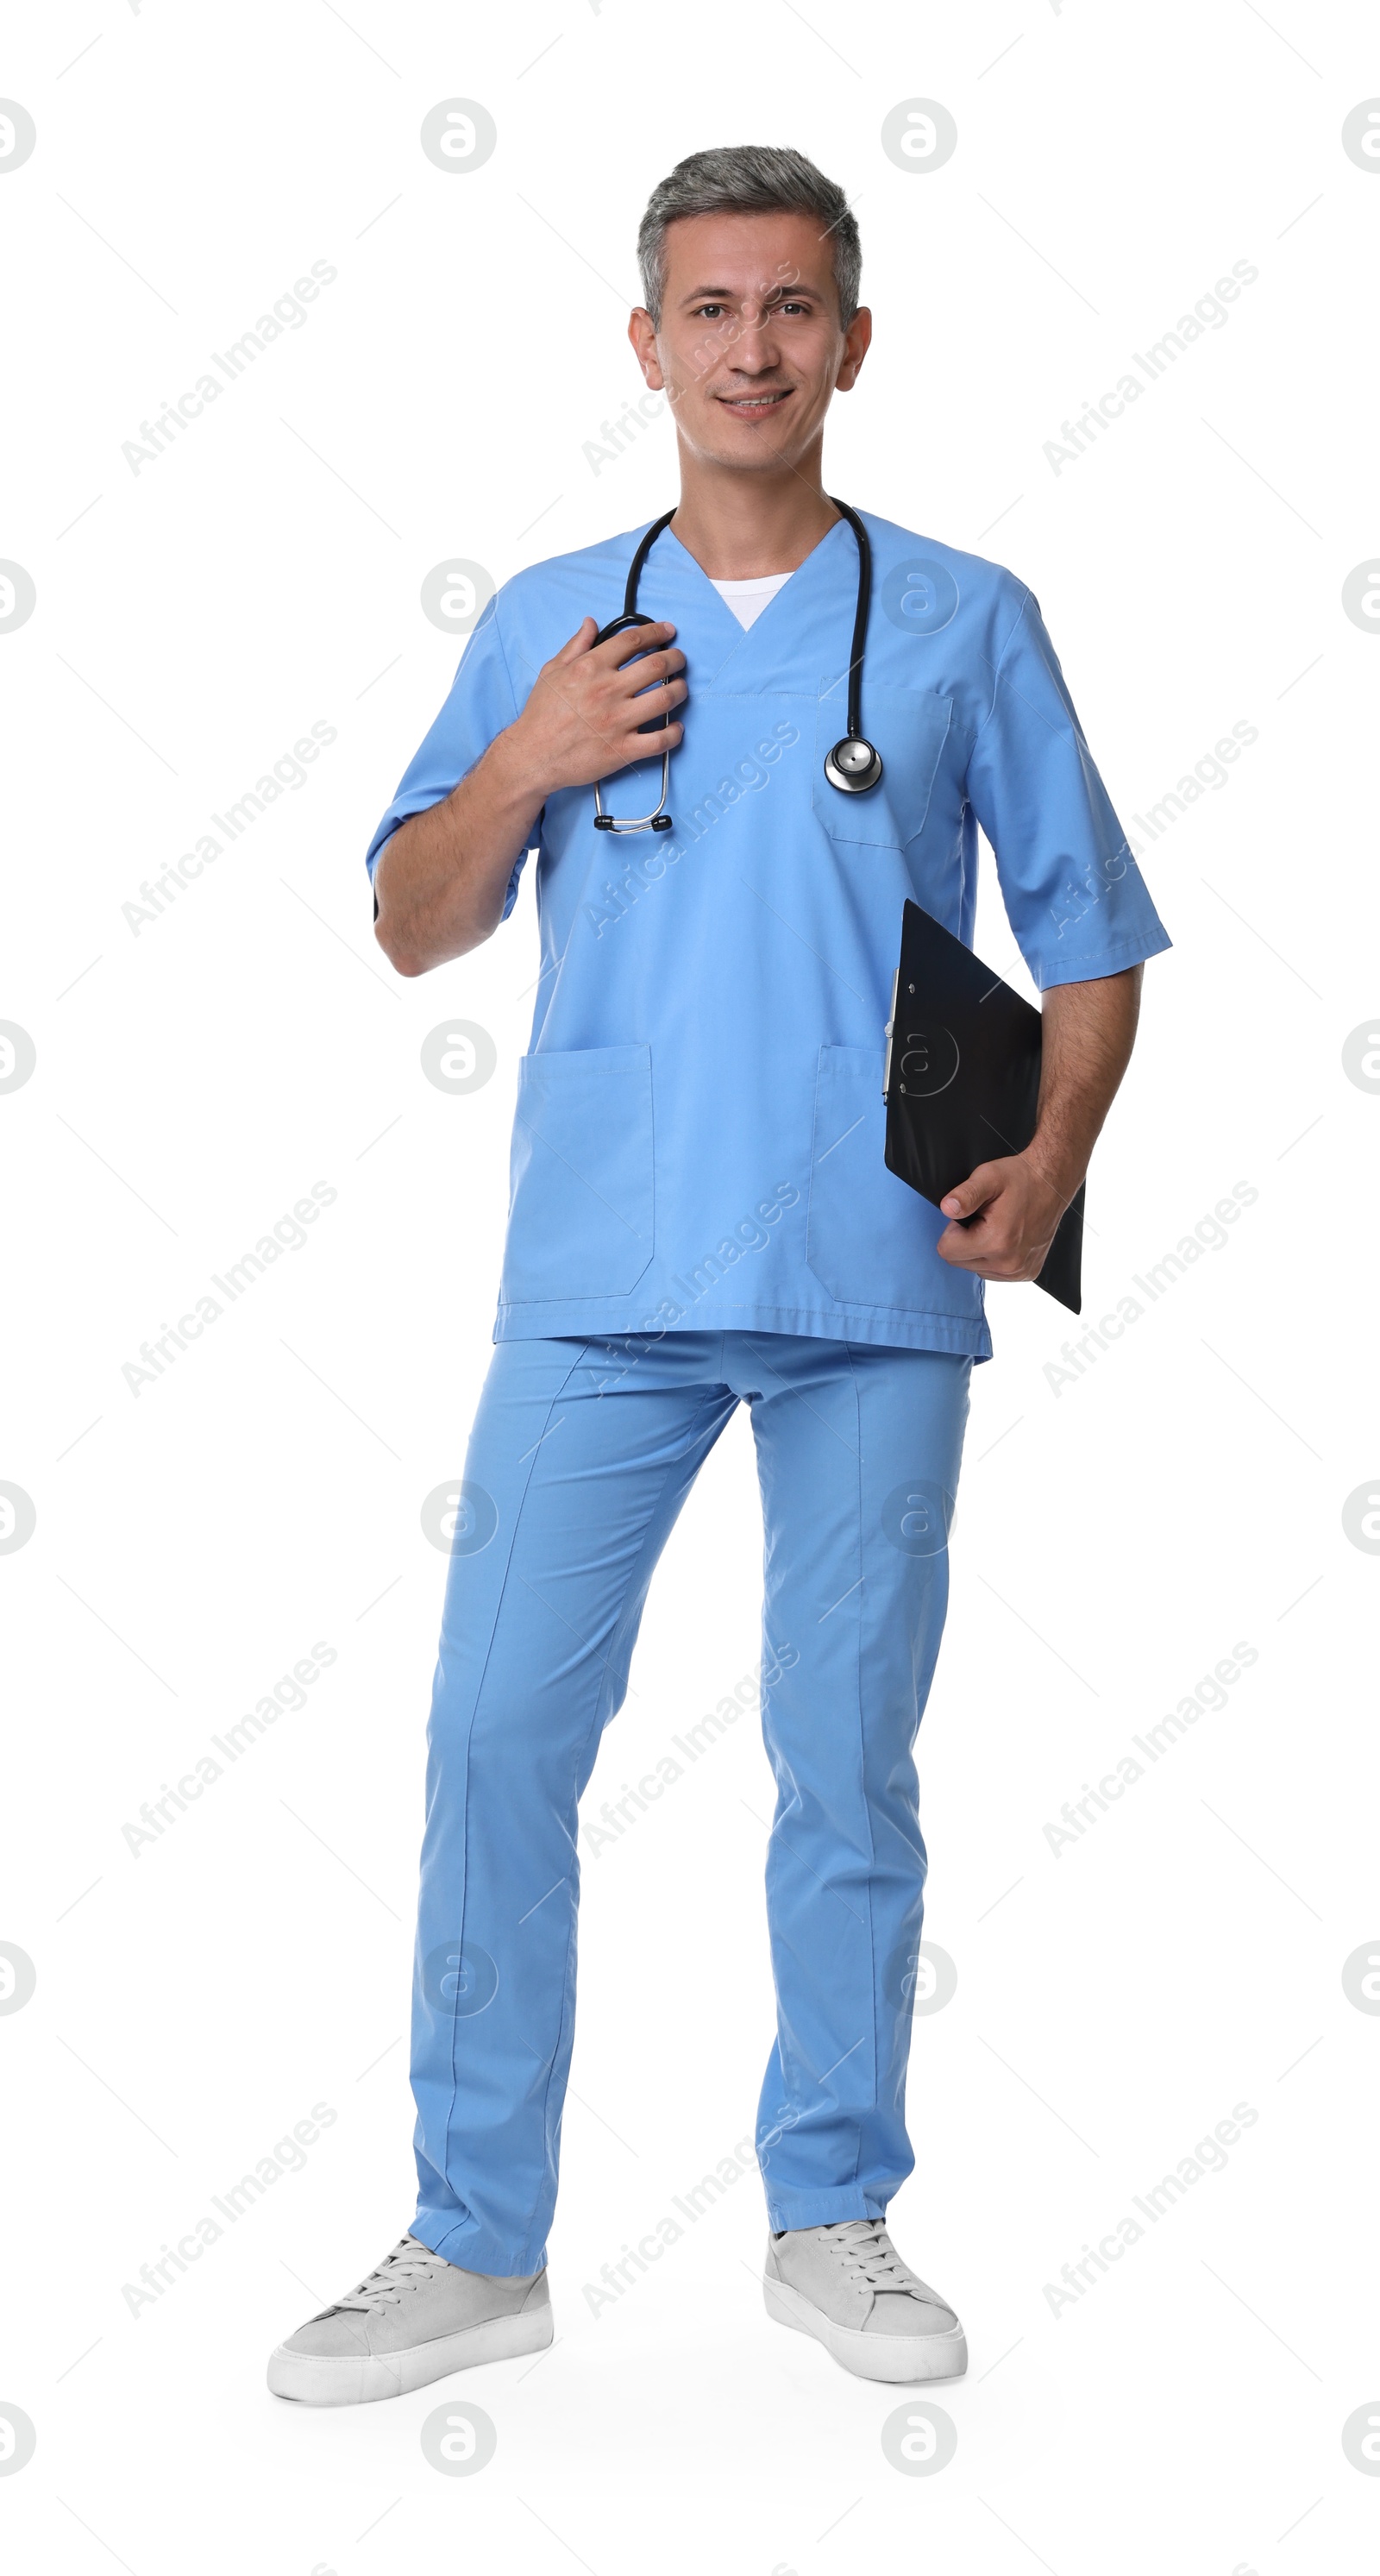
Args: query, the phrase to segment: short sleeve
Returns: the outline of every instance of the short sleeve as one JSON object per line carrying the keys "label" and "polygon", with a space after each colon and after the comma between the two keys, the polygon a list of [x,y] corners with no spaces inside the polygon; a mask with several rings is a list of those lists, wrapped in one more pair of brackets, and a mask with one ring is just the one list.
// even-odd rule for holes
{"label": "short sleeve", "polygon": [[966,795],[995,853],[1000,888],[1014,936],[1038,990],[1115,974],[1170,946],[1088,747],[1036,600],[1026,591],[996,670],[991,705],[977,735],[968,770]]}
{"label": "short sleeve", "polygon": [[[442,801],[473,767],[496,737],[517,718],[519,711],[502,645],[495,597],[490,603],[468,640],[447,699],[404,774],[367,850],[366,863],[371,883],[381,851],[403,820]],[[526,850],[514,862],[501,917],[506,920],[514,907]]]}

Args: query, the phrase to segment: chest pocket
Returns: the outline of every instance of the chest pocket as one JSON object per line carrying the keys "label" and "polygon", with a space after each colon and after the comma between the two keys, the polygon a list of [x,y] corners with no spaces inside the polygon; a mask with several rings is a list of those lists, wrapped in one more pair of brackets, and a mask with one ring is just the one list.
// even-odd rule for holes
{"label": "chest pocket", "polygon": [[822,682],[817,711],[812,788],[813,812],[835,842],[904,850],[924,826],[951,719],[951,700],[932,692],[872,683],[863,671],[862,716],[865,734],[882,757],[883,778],[875,788],[854,796],[835,789],[824,776],[824,758],[846,729],[846,688],[840,684]]}

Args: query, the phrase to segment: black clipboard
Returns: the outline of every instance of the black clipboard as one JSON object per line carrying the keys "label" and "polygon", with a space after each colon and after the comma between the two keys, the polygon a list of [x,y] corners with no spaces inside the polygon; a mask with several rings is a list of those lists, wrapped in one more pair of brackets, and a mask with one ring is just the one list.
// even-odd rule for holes
{"label": "black clipboard", "polygon": [[[1036,1128],[1042,1045],[1041,1014],[918,904],[905,901],[900,960],[895,977],[883,1087],[887,1107],[885,1159],[888,1169],[936,1206],[984,1160],[1025,1150]],[[1081,1257],[1085,1188],[1081,1185],[1057,1227],[1036,1284],[1074,1313],[1081,1313]]]}

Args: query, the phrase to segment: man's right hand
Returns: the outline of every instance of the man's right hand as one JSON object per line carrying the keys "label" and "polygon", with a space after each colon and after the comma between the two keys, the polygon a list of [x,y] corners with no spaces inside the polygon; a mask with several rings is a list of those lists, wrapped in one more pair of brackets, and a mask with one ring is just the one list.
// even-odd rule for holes
{"label": "man's right hand", "polygon": [[638,729],[686,700],[685,656],[673,643],[674,625],[649,621],[596,646],[597,625],[587,616],[577,631],[541,669],[522,712],[509,731],[511,752],[542,797],[562,787],[588,786],[634,762],[675,750],[683,739],[683,726],[674,720],[649,737]]}
{"label": "man's right hand", "polygon": [[563,787],[586,787],[630,764],[676,750],[684,733],[678,720],[645,735],[638,728],[686,699],[685,657],[673,644],[674,626],[649,622],[595,646],[596,621],[590,617],[540,671],[524,708],[446,798],[403,822],[385,845],[375,871],[376,937],[398,972],[412,977],[467,952],[490,936],[499,921],[513,861],[527,845],[547,795]]}

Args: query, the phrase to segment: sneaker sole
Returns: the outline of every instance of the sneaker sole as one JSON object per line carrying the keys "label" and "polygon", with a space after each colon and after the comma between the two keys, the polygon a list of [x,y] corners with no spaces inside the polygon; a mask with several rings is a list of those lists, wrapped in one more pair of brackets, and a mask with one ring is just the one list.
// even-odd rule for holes
{"label": "sneaker sole", "polygon": [[944,2333],[917,2336],[875,2335],[838,2325],[808,2298],[780,2280],[764,2277],[766,2312],[773,2321],[818,2340],[842,2368],[857,2376],[890,2383],[943,2380],[961,2377],[967,2370],[966,2337],[960,2325]]}
{"label": "sneaker sole", "polygon": [[538,2309],[498,2318],[396,2353],[336,2357],[297,2353],[281,2345],[269,2356],[267,2386],[277,2396],[317,2406],[349,2405],[397,2397],[465,2368],[539,2351],[551,2345],[554,2330],[551,2305],[547,2303]]}

